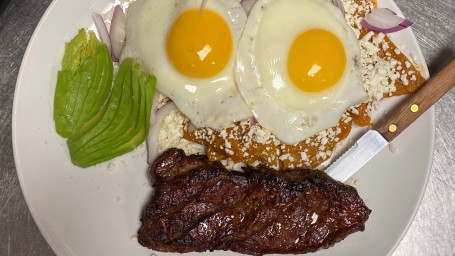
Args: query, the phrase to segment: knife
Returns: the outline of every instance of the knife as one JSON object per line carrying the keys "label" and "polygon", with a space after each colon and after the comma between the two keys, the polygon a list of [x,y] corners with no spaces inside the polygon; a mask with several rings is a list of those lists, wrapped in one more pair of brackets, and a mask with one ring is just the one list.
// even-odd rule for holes
{"label": "knife", "polygon": [[419,89],[407,98],[402,106],[376,128],[367,132],[349,149],[339,158],[327,168],[325,172],[334,179],[339,181],[344,182],[379,152],[428,109],[452,88],[455,86],[455,58],[453,58],[439,73],[429,80]]}

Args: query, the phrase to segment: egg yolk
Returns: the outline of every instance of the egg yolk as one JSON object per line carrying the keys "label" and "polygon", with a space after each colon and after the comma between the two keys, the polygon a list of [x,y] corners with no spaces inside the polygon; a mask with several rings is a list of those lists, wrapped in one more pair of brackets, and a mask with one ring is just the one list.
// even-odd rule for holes
{"label": "egg yolk", "polygon": [[336,84],[343,74],[346,67],[346,55],[345,50],[340,40],[331,32],[321,29],[313,29],[304,32],[297,37],[291,46],[288,57],[287,67],[289,76],[296,87],[306,92],[319,92],[329,88]]}
{"label": "egg yolk", "polygon": [[199,78],[209,78],[221,72],[228,63],[232,54],[233,42],[231,32],[229,27],[225,20],[219,15],[213,11],[206,9],[202,12],[198,9],[193,9],[184,12],[178,17],[172,26],[167,36],[166,49],[168,57],[176,69],[182,74],[190,77]]}

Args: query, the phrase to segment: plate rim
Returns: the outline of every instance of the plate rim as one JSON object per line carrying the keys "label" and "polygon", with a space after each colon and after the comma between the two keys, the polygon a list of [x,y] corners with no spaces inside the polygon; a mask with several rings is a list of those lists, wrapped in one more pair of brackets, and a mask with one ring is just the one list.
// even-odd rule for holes
{"label": "plate rim", "polygon": [[[436,126],[435,110],[434,105],[426,112],[430,112],[430,119],[431,123],[430,125],[431,129],[430,134],[431,134],[430,153],[429,160],[426,167],[427,172],[426,173],[423,186],[420,189],[417,201],[411,216],[405,228],[399,238],[389,252],[387,256],[390,256],[394,253],[401,243],[411,227],[420,208],[427,188],[433,165],[434,157],[435,142]],[[415,35],[413,27],[410,27],[411,33],[411,40],[415,42],[418,46],[417,48],[418,52],[414,54],[419,55],[423,59],[425,59],[421,48]],[[397,14],[401,15],[402,17],[406,17],[396,3],[395,0],[391,0],[392,5],[394,5],[395,10],[398,10]],[[431,78],[426,61],[424,64],[425,70],[428,76],[427,81]]]}
{"label": "plate rim", "polygon": [[[435,114],[435,109],[433,105],[427,112],[430,112],[431,118],[431,123],[430,125],[431,129],[430,133],[432,139],[430,145],[430,151],[429,161],[426,167],[427,171],[425,176],[424,183],[419,192],[418,199],[411,216],[405,228],[399,238],[389,252],[387,256],[391,256],[396,250],[399,246],[411,227],[420,208],[428,185],[429,180],[432,170],[434,156],[435,140],[436,127],[435,122],[436,121]],[[415,42],[418,46],[417,50],[419,51],[414,54],[418,55],[423,59],[425,59],[423,53],[416,37],[414,31],[413,27],[411,25],[411,35],[410,39]],[[399,7],[396,3],[395,0],[391,0],[392,5],[394,5],[395,10],[398,10],[397,14],[405,18],[405,16]],[[430,76],[427,64],[424,63],[426,73]]]}
{"label": "plate rim", "polygon": [[35,40],[44,22],[53,8],[57,1],[61,0],[52,0],[46,10],[43,14],[35,28],[33,33],[28,43],[22,59],[20,67],[16,81],[14,94],[13,98],[12,121],[11,127],[13,152],[15,167],[19,182],[22,194],[23,194],[26,204],[35,224],[46,242],[55,254],[59,256],[57,252],[57,246],[54,242],[50,237],[48,233],[44,232],[45,228],[42,221],[37,221],[38,217],[38,211],[34,208],[29,195],[29,192],[26,190],[25,185],[22,168],[19,160],[17,135],[17,131],[16,127],[19,96],[19,87],[20,87],[26,63],[31,50]]}
{"label": "plate rim", "polygon": [[[411,227],[420,208],[428,185],[429,180],[432,170],[434,158],[435,140],[435,133],[436,129],[435,124],[435,109],[433,105],[431,108],[426,111],[430,113],[430,120],[431,124],[430,125],[431,129],[430,132],[432,140],[431,139],[429,155],[429,160],[426,167],[426,172],[423,185],[420,189],[417,202],[411,215],[411,217],[408,221],[405,228],[400,236],[396,241],[395,245],[392,247],[387,255],[390,256],[394,253],[401,243]],[[412,34],[414,38],[415,37],[413,32]],[[420,46],[419,47],[419,51],[421,51]]]}

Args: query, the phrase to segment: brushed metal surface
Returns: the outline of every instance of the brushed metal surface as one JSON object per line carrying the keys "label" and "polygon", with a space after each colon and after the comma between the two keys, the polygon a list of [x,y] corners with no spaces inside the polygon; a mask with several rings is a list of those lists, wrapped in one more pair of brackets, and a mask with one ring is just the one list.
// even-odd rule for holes
{"label": "brushed metal surface", "polygon": [[378,153],[389,143],[378,131],[374,130],[368,130],[361,138],[356,141],[354,145],[350,148],[341,156],[327,168],[325,172],[334,179],[339,181],[344,182],[356,172]]}
{"label": "brushed metal surface", "polygon": [[[52,0],[11,0],[3,13],[0,14],[0,255],[14,256],[31,255],[55,255],[42,237],[33,220],[25,203],[18,181],[14,163],[11,138],[11,114],[14,90],[19,67],[28,42],[38,22]],[[452,90],[435,105],[436,111],[436,133],[435,150],[431,175],[423,201],[409,230],[395,252],[392,256],[423,255],[455,255],[455,90]],[[407,17],[415,22],[413,28],[423,52],[431,74],[436,73],[455,53],[455,0],[396,0],[397,4]]]}

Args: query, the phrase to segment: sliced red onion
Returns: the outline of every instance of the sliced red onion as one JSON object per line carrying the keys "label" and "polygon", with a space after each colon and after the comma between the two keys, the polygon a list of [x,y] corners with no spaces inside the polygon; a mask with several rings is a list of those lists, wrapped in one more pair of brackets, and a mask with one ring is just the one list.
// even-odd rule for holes
{"label": "sliced red onion", "polygon": [[242,0],[241,2],[241,6],[242,5],[244,9],[247,14],[248,16],[252,8],[256,2],[258,0]]}
{"label": "sliced red onion", "polygon": [[95,25],[100,37],[101,42],[105,43],[107,46],[110,52],[112,51],[111,42],[111,40],[105,23],[103,18],[100,14],[96,13],[92,13],[92,17],[94,21]]}
{"label": "sliced red onion", "polygon": [[112,50],[111,52],[112,58],[114,62],[118,62],[125,42],[126,30],[126,17],[121,6],[117,5],[114,10],[113,16],[111,21],[110,32],[110,38],[112,46]]}
{"label": "sliced red onion", "polygon": [[151,108],[150,125],[153,125],[155,123],[157,110],[158,110],[159,98],[160,98],[162,94],[157,90],[155,90],[154,96]]}
{"label": "sliced red onion", "polygon": [[[158,108],[160,96],[163,94],[157,90],[155,90],[155,91],[151,108],[150,123],[150,125],[148,137],[146,141],[148,155],[151,155],[152,153],[156,154],[151,146],[152,143],[150,142],[152,139],[150,133],[151,127],[155,124]],[[152,157],[148,157],[149,160]]]}
{"label": "sliced red onion", "polygon": [[251,126],[253,126],[257,124],[258,124],[258,123],[255,117],[252,117],[251,120]]}
{"label": "sliced red onion", "polygon": [[[156,111],[156,115],[154,118],[154,123],[151,122],[148,136],[146,141],[147,147],[147,154],[148,152],[147,160],[148,164],[152,164],[158,154],[159,143],[158,140],[159,132],[162,124],[166,116],[173,110],[177,108],[173,102],[169,102],[160,108]],[[153,108],[151,112],[155,112]]]}
{"label": "sliced red onion", "polygon": [[390,33],[397,32],[410,26],[414,23],[406,19],[400,17],[396,15],[396,13],[389,9],[385,8],[378,8],[369,13],[365,17],[360,23],[361,26],[368,30],[385,33]]}
{"label": "sliced red onion", "polygon": [[397,15],[397,13],[392,10],[388,8],[381,8],[387,10],[394,15]]}

